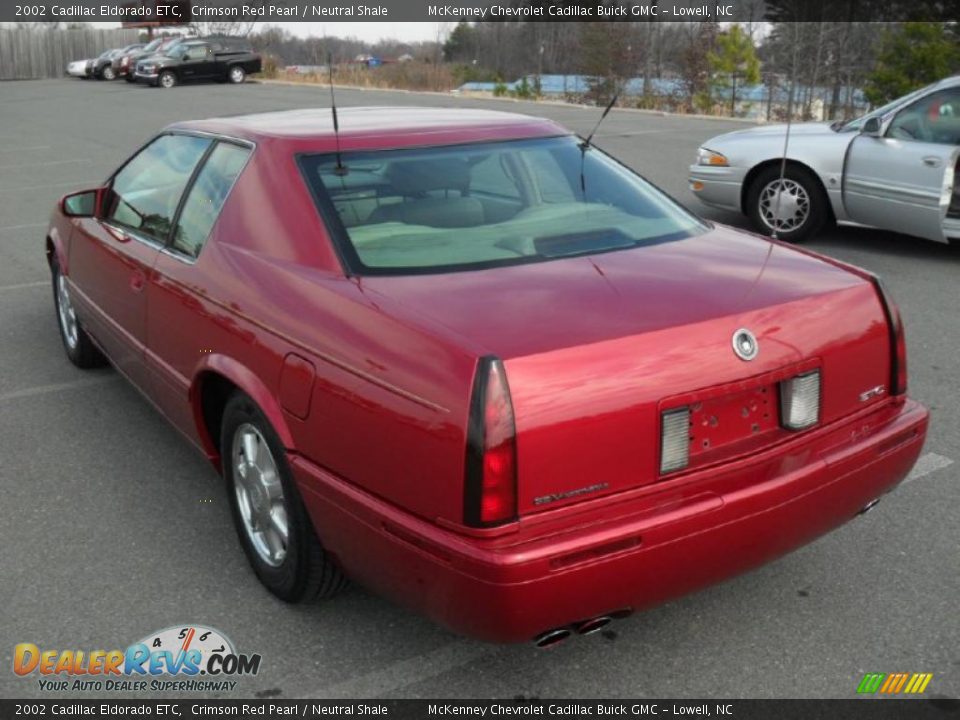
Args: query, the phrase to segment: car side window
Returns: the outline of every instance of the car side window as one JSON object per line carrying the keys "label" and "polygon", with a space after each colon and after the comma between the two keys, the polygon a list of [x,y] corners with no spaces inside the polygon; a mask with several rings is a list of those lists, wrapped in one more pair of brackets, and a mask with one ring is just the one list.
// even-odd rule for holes
{"label": "car side window", "polygon": [[206,46],[193,46],[188,49],[187,54],[189,60],[197,60],[206,58],[209,52],[209,48]]}
{"label": "car side window", "polygon": [[208,138],[187,135],[170,134],[159,137],[128,162],[115,176],[111,184],[104,215],[105,219],[143,234],[164,244],[170,234],[175,214],[182,195],[193,173],[212,141]]}
{"label": "car side window", "polygon": [[953,145],[960,144],[960,87],[948,89],[930,94],[912,103],[897,114],[888,128],[887,137],[898,139]]}
{"label": "car side window", "polygon": [[228,194],[251,152],[249,148],[221,141],[213,150],[198,174],[185,200],[172,240],[172,248],[190,257],[198,256],[217,219]]}

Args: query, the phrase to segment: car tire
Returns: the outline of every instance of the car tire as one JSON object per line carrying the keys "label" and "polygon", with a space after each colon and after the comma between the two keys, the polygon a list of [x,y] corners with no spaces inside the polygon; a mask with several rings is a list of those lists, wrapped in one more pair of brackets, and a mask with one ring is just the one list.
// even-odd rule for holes
{"label": "car tire", "polygon": [[330,598],[343,589],[347,581],[341,570],[321,546],[301,498],[287,461],[286,452],[276,433],[261,411],[247,395],[237,391],[228,401],[224,411],[220,440],[222,468],[236,531],[244,551],[255,573],[266,588],[278,598],[291,603]]}
{"label": "car tire", "polygon": [[240,84],[244,82],[246,77],[246,72],[241,66],[233,66],[228,69],[227,77],[230,83],[236,84]]}
{"label": "car tire", "polygon": [[106,359],[85,331],[76,315],[65,276],[61,272],[58,264],[55,259],[51,267],[54,303],[60,335],[68,359],[76,366],[83,369],[99,367],[106,364]]}
{"label": "car tire", "polygon": [[746,205],[747,214],[757,231],[766,235],[775,234],[779,240],[794,243],[813,237],[831,220],[829,201],[817,177],[810,171],[795,165],[787,165],[782,181],[785,192],[781,195],[779,214],[776,206],[777,191],[781,186],[781,168],[779,163],[775,163],[762,170],[754,179],[747,190]]}
{"label": "car tire", "polygon": [[112,67],[108,65],[102,71],[101,75],[103,80],[111,81],[116,78],[116,74]]}
{"label": "car tire", "polygon": [[169,89],[175,87],[178,82],[176,74],[171,71],[163,71],[159,76],[157,80],[157,85],[162,88]]}

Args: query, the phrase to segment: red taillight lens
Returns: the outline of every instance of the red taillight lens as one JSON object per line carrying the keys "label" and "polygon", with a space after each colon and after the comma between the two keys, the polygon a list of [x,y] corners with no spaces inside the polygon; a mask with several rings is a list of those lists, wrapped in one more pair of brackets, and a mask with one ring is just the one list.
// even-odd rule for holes
{"label": "red taillight lens", "polygon": [[503,365],[497,358],[485,357],[479,361],[473,389],[467,435],[466,470],[464,517],[466,524],[477,527],[488,527],[512,521],[517,518],[517,496],[516,435],[513,409]]}
{"label": "red taillight lens", "polygon": [[898,308],[881,280],[878,276],[872,276],[873,283],[880,297],[884,310],[890,334],[891,350],[891,372],[890,395],[901,395],[907,393],[907,359],[905,339],[902,319]]}

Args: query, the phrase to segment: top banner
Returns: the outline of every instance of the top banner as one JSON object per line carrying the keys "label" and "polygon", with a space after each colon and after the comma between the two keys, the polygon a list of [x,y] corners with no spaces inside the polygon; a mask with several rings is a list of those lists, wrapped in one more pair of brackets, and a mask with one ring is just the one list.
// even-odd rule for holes
{"label": "top banner", "polygon": [[597,1],[547,0],[279,0],[28,0],[0,5],[0,22],[92,22],[111,21],[147,25],[174,25],[206,21],[271,22],[305,22],[344,21],[399,22],[422,21],[447,22],[473,21],[528,22],[589,21],[664,22],[826,21],[831,20],[878,22],[914,20],[960,21],[960,0],[933,2],[910,0],[810,2],[803,0],[778,0],[766,3],[761,12],[755,0],[603,0]]}

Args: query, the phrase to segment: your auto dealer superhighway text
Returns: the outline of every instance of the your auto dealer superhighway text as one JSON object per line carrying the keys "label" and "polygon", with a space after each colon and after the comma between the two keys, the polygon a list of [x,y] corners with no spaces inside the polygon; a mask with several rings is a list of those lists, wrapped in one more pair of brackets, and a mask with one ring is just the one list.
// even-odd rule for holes
{"label": "your auto dealer superhighway text", "polygon": [[606,704],[602,703],[585,705],[577,704],[521,704],[513,705],[493,704],[488,706],[478,705],[436,704],[432,703],[428,705],[428,715],[432,715],[505,716],[555,715],[564,716],[629,716],[662,715],[711,717],[716,716],[733,716],[732,706],[719,704],[712,707],[708,704],[689,705],[669,704]]}

